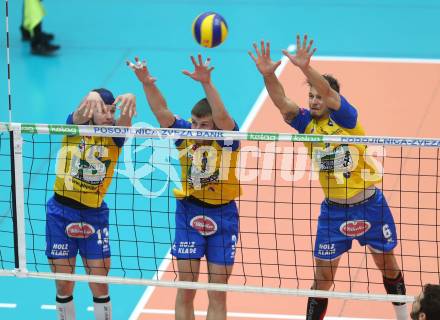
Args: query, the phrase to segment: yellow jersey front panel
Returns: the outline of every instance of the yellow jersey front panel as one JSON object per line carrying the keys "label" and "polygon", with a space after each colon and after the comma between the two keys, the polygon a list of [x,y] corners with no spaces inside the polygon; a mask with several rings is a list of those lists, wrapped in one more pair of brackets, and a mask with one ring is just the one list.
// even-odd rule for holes
{"label": "yellow jersey front panel", "polygon": [[[230,146],[225,143],[216,141],[206,141],[210,144],[198,144],[194,139],[184,139],[176,141],[176,146],[179,152],[179,159],[181,167],[182,189],[175,189],[174,192],[175,197],[181,199],[187,197],[192,196],[204,202],[215,205],[224,204],[229,202],[241,195],[241,187],[238,179],[236,173],[239,151],[239,141],[233,141]],[[173,128],[190,128],[190,122],[177,118]]]}
{"label": "yellow jersey front panel", "polygon": [[121,149],[115,143],[112,137],[106,137],[64,136],[62,142],[62,146],[58,153],[57,158],[56,178],[54,188],[55,193],[61,196],[69,198],[89,207],[96,208],[100,207],[112,179],[115,165],[118,159]]}
{"label": "yellow jersey front panel", "polygon": [[[380,173],[374,164],[372,157],[368,155],[367,146],[363,145],[336,144],[330,143],[308,143],[304,143],[308,149],[309,156],[312,158],[312,174],[316,173],[319,174],[319,181],[327,198],[348,199],[358,194],[376,183],[381,181],[382,177]],[[329,118],[318,120],[313,119],[308,110],[302,109],[296,118],[292,121],[291,125],[301,133],[323,135],[352,135],[361,136],[366,135],[361,125],[357,120],[357,112],[355,108],[349,104],[345,98],[341,96],[341,108],[337,111],[331,113]]]}

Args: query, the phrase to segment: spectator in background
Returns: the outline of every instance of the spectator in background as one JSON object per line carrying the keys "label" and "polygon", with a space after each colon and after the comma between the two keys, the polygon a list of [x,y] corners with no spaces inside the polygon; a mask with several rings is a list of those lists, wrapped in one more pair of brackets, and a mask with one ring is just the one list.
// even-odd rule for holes
{"label": "spectator in background", "polygon": [[423,288],[422,292],[416,297],[414,302],[412,306],[411,314],[411,319],[416,320],[429,320],[440,319],[440,285],[426,284]]}
{"label": "spectator in background", "polygon": [[54,38],[53,34],[43,32],[42,27],[42,21],[45,14],[44,8],[40,0],[24,0],[22,25],[20,27],[23,41],[31,41],[31,53],[37,55],[42,55],[46,56],[51,55],[57,51],[61,47],[50,43]]}

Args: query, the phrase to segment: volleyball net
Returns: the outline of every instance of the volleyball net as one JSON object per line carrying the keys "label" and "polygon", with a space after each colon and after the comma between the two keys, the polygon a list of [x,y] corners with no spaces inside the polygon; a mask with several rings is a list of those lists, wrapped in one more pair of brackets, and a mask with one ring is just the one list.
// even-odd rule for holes
{"label": "volleyball net", "polygon": [[[173,129],[157,129],[142,123],[130,128],[116,127],[30,124],[0,124],[0,275],[188,288],[330,297],[367,300],[412,301],[412,296],[426,283],[439,281],[439,227],[438,218],[440,198],[439,166],[440,162],[439,150],[440,140],[385,137],[330,136]],[[169,254],[175,235],[176,202],[173,190],[181,188],[188,180],[182,181],[181,157],[188,157],[190,147],[176,150],[175,140],[186,141],[190,139],[225,141],[240,140],[239,158],[235,163],[225,162],[220,168],[230,170],[238,177],[242,194],[236,199],[240,218],[240,232],[233,251],[235,262],[228,286],[208,283],[206,269],[202,267],[200,281],[196,283],[178,281],[177,265]],[[319,213],[324,194],[319,178],[319,169],[310,161],[308,145],[340,146],[340,152],[318,155],[337,176],[346,177],[359,159],[347,157],[350,147],[362,151],[358,156],[364,158],[364,171],[384,193],[396,223],[398,245],[394,250],[405,278],[408,293],[406,297],[385,294],[382,277],[372,259],[370,250],[354,241],[351,250],[342,256],[331,292],[310,291],[314,276],[314,247]],[[109,230],[99,230],[99,239],[111,247],[111,268],[108,277],[86,275],[79,258],[75,275],[52,273],[46,255],[46,203],[53,196],[55,179],[60,176],[57,168],[73,158],[72,150],[63,150],[62,140],[64,135],[126,137],[114,170],[113,179],[104,199],[110,210]],[[76,175],[92,182],[106,171],[93,155],[91,162],[80,157],[75,167]],[[206,168],[190,181],[195,186],[209,183],[214,171],[207,169],[203,159],[212,157],[211,150],[203,150],[200,165]],[[355,237],[361,228],[356,221],[346,221],[343,226],[348,240]],[[333,247],[319,248],[322,254],[332,254]],[[348,169],[336,173],[338,164]],[[185,251],[196,249],[189,242]],[[76,148],[84,148],[85,138]],[[50,249],[62,251],[64,247]]]}

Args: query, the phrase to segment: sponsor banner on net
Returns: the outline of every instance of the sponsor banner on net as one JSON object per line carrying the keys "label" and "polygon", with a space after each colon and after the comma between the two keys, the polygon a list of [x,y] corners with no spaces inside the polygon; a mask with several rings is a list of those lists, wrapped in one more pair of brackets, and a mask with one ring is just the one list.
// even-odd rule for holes
{"label": "sponsor banner on net", "polygon": [[295,134],[291,136],[291,141],[296,142],[322,142],[324,141],[324,137],[321,135],[317,135],[299,134]]}
{"label": "sponsor banner on net", "polygon": [[49,133],[52,134],[59,134],[78,135],[79,133],[79,129],[77,125],[49,125]]}
{"label": "sponsor banner on net", "polygon": [[249,133],[247,134],[247,138],[248,140],[257,141],[278,141],[279,137],[279,134],[277,133]]}
{"label": "sponsor banner on net", "polygon": [[94,133],[105,134],[130,135],[128,136],[152,136],[160,138],[164,137],[179,138],[219,138],[225,138],[224,133],[219,131],[213,130],[197,130],[183,129],[161,128],[155,128],[149,125],[146,127],[133,127],[129,128],[123,127],[101,126],[97,126],[93,127]]}
{"label": "sponsor banner on net", "polygon": [[37,133],[37,129],[35,124],[31,124],[23,123],[21,125],[21,132],[24,133],[28,133],[33,134]]}
{"label": "sponsor banner on net", "polygon": [[360,144],[358,143],[371,144],[391,145],[410,146],[423,146],[440,147],[440,140],[434,139],[425,139],[409,138],[387,137],[363,137],[345,136],[341,138],[341,142],[349,143],[353,143]]}

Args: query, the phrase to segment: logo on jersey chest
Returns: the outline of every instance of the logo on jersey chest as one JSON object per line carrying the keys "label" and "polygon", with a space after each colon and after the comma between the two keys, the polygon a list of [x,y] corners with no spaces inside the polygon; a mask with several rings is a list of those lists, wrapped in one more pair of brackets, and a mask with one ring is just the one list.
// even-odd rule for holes
{"label": "logo on jersey chest", "polygon": [[205,236],[209,236],[215,234],[218,228],[216,222],[211,218],[206,216],[200,215],[192,218],[190,222],[190,226],[196,230],[202,235]]}
{"label": "logo on jersey chest", "polygon": [[347,145],[340,145],[333,147],[329,144],[325,144],[325,148],[323,149],[316,148],[314,151],[314,160],[319,164],[320,171],[333,172],[341,172],[345,173],[350,172],[353,168],[353,160],[350,149]]}
{"label": "logo on jersey chest", "polygon": [[353,220],[343,223],[340,227],[340,229],[341,233],[349,237],[356,237],[360,236],[364,234],[370,230],[371,226],[370,222],[363,220]]}
{"label": "logo on jersey chest", "polygon": [[195,144],[188,151],[187,156],[191,161],[187,174],[187,179],[191,188],[200,189],[205,186],[209,184],[218,182],[219,176],[219,170],[216,166],[217,158],[217,152],[215,148],[211,146],[200,146]]}
{"label": "logo on jersey chest", "polygon": [[95,230],[93,226],[87,223],[79,222],[75,222],[77,223],[70,223],[70,224],[66,226],[66,234],[71,238],[78,238],[85,239],[89,237],[95,233]]}

